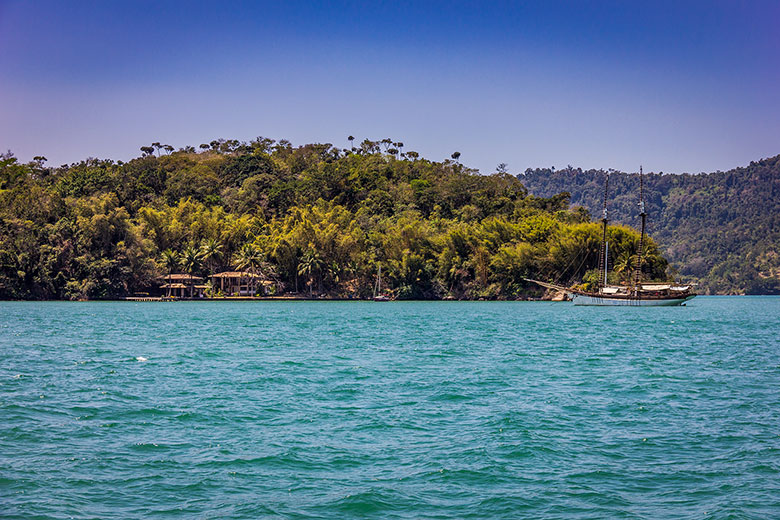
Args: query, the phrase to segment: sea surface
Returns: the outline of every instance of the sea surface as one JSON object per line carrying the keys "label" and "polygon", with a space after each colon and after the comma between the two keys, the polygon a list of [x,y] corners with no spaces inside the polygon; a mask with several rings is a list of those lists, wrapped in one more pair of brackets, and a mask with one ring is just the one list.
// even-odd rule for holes
{"label": "sea surface", "polygon": [[547,302],[87,302],[0,302],[0,518],[216,518],[420,518],[703,519],[780,518],[780,297],[698,297],[682,308],[594,308]]}

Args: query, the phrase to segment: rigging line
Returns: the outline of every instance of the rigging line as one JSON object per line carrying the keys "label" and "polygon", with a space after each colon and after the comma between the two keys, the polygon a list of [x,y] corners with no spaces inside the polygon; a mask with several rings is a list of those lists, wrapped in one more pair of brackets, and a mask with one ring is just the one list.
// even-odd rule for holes
{"label": "rigging line", "polygon": [[575,274],[580,271],[587,260],[588,256],[588,254],[586,254],[585,256],[584,254],[582,261],[575,271]]}
{"label": "rigging line", "polygon": [[557,286],[562,279],[564,275],[577,259],[584,254],[583,258],[576,270],[574,272],[575,276],[587,259],[589,251],[586,249],[580,248],[579,252],[573,257],[571,259],[563,271],[561,271],[559,275],[554,282]]}
{"label": "rigging line", "polygon": [[554,284],[558,285],[563,276],[576,259],[582,254],[582,253],[581,249],[580,252],[576,254],[578,255],[573,256],[565,268],[560,272],[558,277],[556,278]]}
{"label": "rigging line", "polygon": [[[589,251],[584,251],[585,253],[583,256],[583,250],[574,258],[576,260],[582,254],[582,260],[576,269],[573,274],[576,275],[577,271],[578,273],[587,260]],[[567,272],[564,270],[555,282],[555,285],[560,285],[560,281],[563,277],[563,273]],[[567,285],[571,285],[568,282]]]}

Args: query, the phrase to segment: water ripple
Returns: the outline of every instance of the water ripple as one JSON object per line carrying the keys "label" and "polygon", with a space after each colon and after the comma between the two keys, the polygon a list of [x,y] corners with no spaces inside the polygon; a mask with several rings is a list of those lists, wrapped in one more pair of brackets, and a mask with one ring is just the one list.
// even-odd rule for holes
{"label": "water ripple", "polygon": [[0,303],[0,499],[3,518],[562,518],[775,518],[780,491],[779,368],[780,298],[698,298],[684,308],[614,310],[574,307],[568,304],[511,302],[419,302],[376,304],[370,302],[102,303]]}

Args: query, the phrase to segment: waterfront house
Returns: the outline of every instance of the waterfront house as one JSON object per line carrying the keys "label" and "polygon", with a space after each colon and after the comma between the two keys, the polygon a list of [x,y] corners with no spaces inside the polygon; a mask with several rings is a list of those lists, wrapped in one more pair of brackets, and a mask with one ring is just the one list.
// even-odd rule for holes
{"label": "waterfront house", "polygon": [[181,297],[179,298],[193,297],[202,298],[208,286],[201,284],[204,278],[184,273],[172,273],[159,278],[166,283],[160,286],[166,296]]}
{"label": "waterfront house", "polygon": [[275,284],[263,276],[259,274],[243,271],[229,271],[215,274],[211,276],[213,291],[217,291],[226,296],[251,296],[268,294],[269,289]]}

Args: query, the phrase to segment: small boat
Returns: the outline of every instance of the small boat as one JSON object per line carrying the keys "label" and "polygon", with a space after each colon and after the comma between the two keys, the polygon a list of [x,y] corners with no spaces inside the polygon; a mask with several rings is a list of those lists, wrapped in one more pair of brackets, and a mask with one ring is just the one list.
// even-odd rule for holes
{"label": "small boat", "polygon": [[382,293],[381,284],[381,264],[378,269],[378,272],[374,288],[373,301],[380,302],[387,302],[391,299],[386,295]]}
{"label": "small boat", "polygon": [[547,288],[565,292],[574,305],[601,306],[674,306],[681,305],[696,296],[691,285],[678,285],[671,283],[645,283],[641,281],[642,271],[643,250],[646,224],[646,216],[643,189],[643,172],[640,166],[640,199],[639,203],[641,222],[641,231],[638,252],[638,259],[635,268],[633,285],[617,286],[611,286],[607,284],[609,244],[606,239],[608,222],[607,203],[609,175],[606,176],[604,195],[602,225],[602,241],[599,253],[599,284],[597,291],[585,291],[530,279],[526,280]]}

